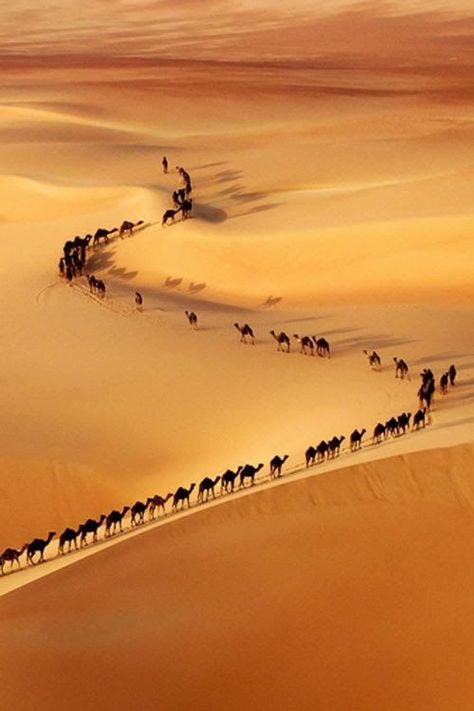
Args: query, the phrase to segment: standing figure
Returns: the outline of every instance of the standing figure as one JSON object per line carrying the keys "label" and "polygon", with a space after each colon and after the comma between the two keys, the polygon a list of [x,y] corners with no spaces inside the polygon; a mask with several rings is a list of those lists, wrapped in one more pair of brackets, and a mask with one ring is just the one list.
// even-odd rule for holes
{"label": "standing figure", "polygon": [[59,269],[59,273],[61,277],[64,277],[65,271],[65,261],[64,257],[61,257],[59,261],[58,267]]}
{"label": "standing figure", "polygon": [[142,295],[138,292],[135,292],[135,301],[136,307],[138,311],[142,311],[143,309],[143,299]]}
{"label": "standing figure", "polygon": [[166,174],[168,173],[168,161],[165,155],[162,159],[163,173]]}
{"label": "standing figure", "polygon": [[451,386],[454,386],[455,384],[456,373],[456,369],[454,365],[450,365],[448,372],[449,380]]}

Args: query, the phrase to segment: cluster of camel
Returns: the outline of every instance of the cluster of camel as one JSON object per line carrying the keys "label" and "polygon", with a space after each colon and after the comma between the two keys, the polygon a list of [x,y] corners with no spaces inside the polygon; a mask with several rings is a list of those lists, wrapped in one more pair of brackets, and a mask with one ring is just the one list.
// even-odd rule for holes
{"label": "cluster of camel", "polygon": [[[306,355],[317,355],[321,357],[326,357],[330,358],[330,347],[328,341],[322,337],[318,338],[315,336],[300,336],[294,333],[293,338],[300,346],[300,352]],[[283,331],[276,333],[273,329],[268,332],[277,343],[277,350],[288,353],[291,353],[291,341],[290,336]],[[250,343],[255,346],[255,335],[251,326],[246,323],[242,325],[236,322],[234,326],[239,332],[241,336],[239,340],[243,343]]]}
{"label": "cluster of camel", "polygon": [[[172,199],[174,207],[166,210],[162,217],[162,227],[166,226],[170,221],[174,222],[177,215],[181,213],[183,221],[191,216],[193,204],[192,198],[190,196],[192,189],[191,179],[189,173],[183,167],[175,166],[181,181],[185,187],[176,189],[172,194]],[[163,163],[164,172],[168,173],[168,164]]]}

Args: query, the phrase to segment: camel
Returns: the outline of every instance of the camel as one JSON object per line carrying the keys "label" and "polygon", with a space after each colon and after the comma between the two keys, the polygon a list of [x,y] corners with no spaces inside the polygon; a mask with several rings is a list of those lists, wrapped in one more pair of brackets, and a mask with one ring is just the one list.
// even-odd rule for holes
{"label": "camel", "polygon": [[162,217],[162,227],[163,227],[168,224],[169,219],[170,221],[171,219],[174,224],[175,218],[175,217],[182,209],[182,207],[180,207],[176,209],[175,210],[171,209],[166,210]]}
{"label": "camel", "polygon": [[263,468],[263,463],[259,463],[256,467],[246,464],[240,472],[240,477],[239,488],[245,487],[245,479],[249,478],[251,481],[251,486],[255,484],[255,476],[259,470]]}
{"label": "camel", "polygon": [[82,524],[79,528],[81,536],[80,541],[80,546],[87,545],[87,534],[90,533],[93,535],[92,542],[95,543],[97,542],[98,530],[106,518],[106,514],[102,514],[97,521],[89,518],[86,522]]}
{"label": "camel", "polygon": [[324,461],[325,457],[329,450],[329,445],[326,441],[322,440],[318,445],[316,449],[316,458],[317,462],[321,462]]}
{"label": "camel", "polygon": [[4,572],[4,566],[6,562],[10,561],[10,568],[12,568],[15,561],[20,569],[21,568],[19,559],[23,553],[27,548],[28,544],[25,543],[19,550],[11,548],[8,548],[4,550],[0,557],[0,571],[3,576]]}
{"label": "camel", "polygon": [[409,376],[408,367],[407,363],[401,358],[393,357],[393,360],[395,364],[395,377],[398,378],[399,376],[402,381],[405,377],[409,380]]}
{"label": "camel", "polygon": [[284,352],[290,353],[290,340],[287,334],[282,331],[277,335],[273,329],[269,332],[276,341],[277,343],[277,350],[283,352],[283,346],[286,346],[286,351]]}
{"label": "camel", "polygon": [[106,288],[105,283],[101,280],[96,280],[96,290],[100,297],[104,298],[106,294]]}
{"label": "camel", "polygon": [[37,538],[30,542],[27,547],[27,564],[34,564],[33,558],[36,553],[40,554],[39,562],[44,562],[44,553],[45,549],[49,544],[56,534],[54,531],[50,531],[46,539],[41,539]]}
{"label": "camel", "polygon": [[335,436],[328,442],[329,448],[329,455],[332,459],[333,457],[340,454],[340,448],[342,443],[345,439],[345,436],[341,435],[340,437]]}
{"label": "camel", "polygon": [[370,367],[374,370],[379,371],[381,370],[381,360],[380,356],[376,352],[376,351],[369,352],[368,350],[363,350],[363,352],[368,358]]}
{"label": "camel", "polygon": [[454,386],[457,373],[456,369],[454,365],[450,365],[449,369],[448,370],[449,381],[451,386]]}
{"label": "camel", "polygon": [[145,513],[149,506],[152,501],[152,498],[147,498],[146,502],[137,501],[131,508],[131,526],[133,527],[144,523],[144,517]]}
{"label": "camel", "polygon": [[374,443],[379,443],[381,442],[383,437],[385,436],[386,428],[384,424],[379,422],[375,427],[374,430],[373,435],[373,439]]}
{"label": "camel", "polygon": [[235,481],[243,468],[242,466],[239,466],[236,472],[228,469],[221,477],[221,493],[225,488],[226,493],[233,492],[234,490]]}
{"label": "camel", "polygon": [[386,436],[390,435],[393,437],[397,436],[399,431],[398,428],[398,422],[397,418],[393,417],[392,417],[386,422],[385,427]]}
{"label": "camel", "polygon": [[190,509],[190,496],[196,485],[193,481],[188,489],[182,486],[177,489],[174,495],[172,509],[177,512],[179,502],[181,502],[181,510],[185,509],[184,508],[184,504],[186,501]]}
{"label": "camel", "polygon": [[307,336],[299,337],[298,334],[294,334],[294,338],[300,343],[301,348],[300,352],[306,355],[307,354],[314,355],[314,344],[311,338]]}
{"label": "camel", "polygon": [[426,425],[426,417],[427,409],[425,406],[423,409],[419,409],[415,414],[413,419],[413,423],[412,430],[418,430],[422,425],[423,429]]}
{"label": "camel", "polygon": [[159,495],[152,496],[151,502],[149,506],[149,518],[154,520],[155,509],[162,510],[163,514],[166,515],[165,505],[168,500],[173,497],[173,493],[168,493],[164,498]]}
{"label": "camel", "polygon": [[411,413],[405,413],[405,412],[398,416],[398,430],[403,434],[405,434],[407,429],[409,429],[410,421],[411,417]]}
{"label": "camel", "polygon": [[199,504],[204,501],[204,493],[206,496],[205,501],[207,501],[209,497],[209,493],[211,493],[213,498],[215,498],[215,492],[214,488],[221,478],[219,474],[215,479],[211,479],[210,477],[206,477],[200,482],[197,499]]}
{"label": "camel", "polygon": [[311,465],[314,465],[316,457],[317,451],[315,447],[311,446],[306,450],[305,455],[306,468],[307,467]]}
{"label": "camel", "polygon": [[106,243],[109,242],[109,235],[114,233],[118,231],[118,228],[114,228],[110,230],[103,228],[99,228],[95,233],[93,239],[93,245],[100,244],[100,240],[103,239]]}
{"label": "camel", "polygon": [[316,347],[316,353],[321,357],[326,357],[330,358],[330,347],[328,342],[325,338],[321,337],[322,338],[317,338],[314,336],[312,337]]}
{"label": "camel", "polygon": [[246,343],[248,338],[250,338],[253,345],[255,345],[255,339],[253,331],[249,324],[245,323],[242,327],[238,323],[234,323],[235,328],[239,331],[241,335],[240,342]]}
{"label": "camel", "polygon": [[270,465],[270,479],[278,477],[278,478],[282,476],[281,470],[284,463],[288,458],[290,456],[286,454],[282,457],[277,455],[271,460]]}
{"label": "camel", "polygon": [[77,537],[81,531],[80,527],[77,532],[71,528],[66,528],[62,533],[59,538],[59,543],[58,550],[60,554],[64,554],[64,547],[67,542],[68,544],[68,553],[71,549],[71,544],[74,543],[75,548],[77,551]]}
{"label": "camel", "polygon": [[433,398],[435,390],[435,383],[433,379],[421,386],[417,393],[419,400],[419,406],[420,410],[425,405],[428,411],[430,411]]}
{"label": "camel", "polygon": [[126,513],[130,510],[130,506],[124,506],[122,511],[114,510],[106,517],[105,532],[105,537],[109,537],[115,534],[117,525],[118,523],[119,525],[120,532],[123,532],[122,521]]}
{"label": "camel", "polygon": [[133,232],[135,228],[145,223],[143,220],[139,220],[138,222],[134,223],[130,221],[125,220],[122,224],[119,230],[119,238],[124,239],[124,234],[129,234],[129,236],[133,236]]}
{"label": "camel", "polygon": [[182,204],[182,216],[183,220],[187,219],[191,217],[192,207],[193,207],[193,203],[192,199],[185,199]]}
{"label": "camel", "polygon": [[440,390],[443,395],[446,395],[448,390],[449,375],[448,371],[441,376],[440,381]]}
{"label": "camel", "polygon": [[193,311],[189,312],[185,309],[185,314],[191,327],[195,330],[197,330],[197,316]]}
{"label": "camel", "polygon": [[350,450],[353,451],[360,449],[361,447],[362,438],[366,432],[366,429],[362,429],[360,432],[356,429],[351,433],[350,440]]}

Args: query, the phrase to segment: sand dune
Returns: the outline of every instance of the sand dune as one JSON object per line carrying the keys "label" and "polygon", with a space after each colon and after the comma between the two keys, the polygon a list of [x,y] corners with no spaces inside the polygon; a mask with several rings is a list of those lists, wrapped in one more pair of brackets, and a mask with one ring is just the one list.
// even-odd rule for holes
{"label": "sand dune", "polygon": [[4,701],[11,709],[89,708],[93,702],[109,710],[126,698],[142,709],[163,708],[233,709],[256,708],[389,709],[470,709],[473,694],[470,655],[473,637],[470,550],[473,528],[472,445],[396,457],[278,486],[205,510],[120,544],[1,598],[3,657],[1,671]]}

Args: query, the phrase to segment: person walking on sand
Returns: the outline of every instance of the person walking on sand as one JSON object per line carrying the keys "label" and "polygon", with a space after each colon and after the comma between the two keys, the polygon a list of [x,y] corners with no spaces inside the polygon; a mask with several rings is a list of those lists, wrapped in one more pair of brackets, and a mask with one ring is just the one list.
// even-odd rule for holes
{"label": "person walking on sand", "polygon": [[450,365],[448,372],[449,381],[451,386],[454,386],[457,372],[455,367],[454,365]]}
{"label": "person walking on sand", "polygon": [[163,170],[164,174],[167,174],[168,172],[168,161],[166,157],[167,156],[163,156],[162,161]]}
{"label": "person walking on sand", "polygon": [[65,273],[65,261],[64,257],[61,257],[59,261],[58,267],[59,269],[59,273],[61,277],[64,277]]}
{"label": "person walking on sand", "polygon": [[142,311],[143,309],[143,298],[140,292],[135,292],[135,301],[136,307],[138,311]]}

